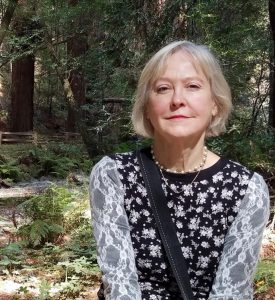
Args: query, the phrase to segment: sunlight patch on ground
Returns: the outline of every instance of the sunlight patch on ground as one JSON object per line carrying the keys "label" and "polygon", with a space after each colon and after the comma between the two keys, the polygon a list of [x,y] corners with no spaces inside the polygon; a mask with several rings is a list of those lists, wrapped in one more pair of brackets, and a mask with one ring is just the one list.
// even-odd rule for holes
{"label": "sunlight patch on ground", "polygon": [[15,282],[11,280],[0,280],[0,291],[3,292],[8,293],[12,293],[16,292],[19,287],[20,289],[21,284]]}
{"label": "sunlight patch on ground", "polygon": [[[24,289],[29,293],[35,295],[39,295],[39,290],[42,283],[38,278],[34,277],[30,277],[29,279],[28,277],[28,282],[24,282],[20,283],[14,281],[10,279],[4,280],[0,280],[0,291],[7,294],[11,294],[20,293],[20,290],[24,290]],[[52,289],[53,294],[57,292],[57,289]]]}
{"label": "sunlight patch on ground", "polygon": [[[43,284],[43,281],[36,277],[29,277],[27,282],[18,283],[13,280],[9,279],[4,280],[0,280],[0,292],[9,295],[19,294],[21,289],[21,294],[24,289],[28,292],[26,293],[34,296],[38,296],[40,293],[40,289]],[[64,282],[57,284],[52,284],[48,282],[46,283],[49,284],[49,296],[53,297],[58,294],[68,285],[69,285],[69,282]],[[99,283],[96,283],[94,286],[86,288],[86,293],[85,291],[81,292],[85,295],[85,298],[78,298],[81,299],[97,299],[96,295],[99,288]],[[1,300],[1,294],[0,296],[0,300]]]}
{"label": "sunlight patch on ground", "polygon": [[[38,296],[40,293],[39,287],[40,287],[42,283],[38,278],[34,277],[30,278],[29,277],[29,282],[22,283],[18,283],[14,281],[9,279],[5,280],[0,280],[0,300],[1,300],[1,293],[6,294],[4,299],[8,299],[10,298],[6,298],[7,295],[16,295],[20,294],[20,289],[24,289],[25,288],[27,289],[27,293],[28,295],[32,295],[32,297]],[[76,299],[95,300],[97,299],[97,291],[99,288],[99,284],[98,282],[95,286],[91,287],[87,287],[86,289],[87,290],[82,292],[82,296],[81,296]],[[49,296],[53,297],[59,293],[66,284],[67,283],[62,283],[64,284],[56,285],[58,286],[51,285],[49,292]]]}
{"label": "sunlight patch on ground", "polygon": [[0,281],[0,291],[9,294],[13,294],[17,292],[21,288],[25,288],[27,289],[29,293],[38,294],[39,292],[39,288],[36,286],[39,286],[39,281],[37,278],[33,277],[34,278],[29,278],[29,282],[25,283],[19,283],[9,279]]}

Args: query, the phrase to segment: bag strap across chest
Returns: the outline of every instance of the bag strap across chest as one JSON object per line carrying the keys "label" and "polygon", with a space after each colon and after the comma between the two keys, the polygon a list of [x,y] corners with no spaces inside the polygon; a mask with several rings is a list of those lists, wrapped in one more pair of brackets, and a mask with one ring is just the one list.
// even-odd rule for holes
{"label": "bag strap across chest", "polygon": [[182,296],[184,300],[194,300],[193,294],[186,264],[177,235],[176,234],[175,226],[170,215],[165,195],[161,185],[161,179],[159,170],[150,155],[149,149],[143,149],[137,152],[137,156],[145,184],[147,192],[158,230],[168,259]]}

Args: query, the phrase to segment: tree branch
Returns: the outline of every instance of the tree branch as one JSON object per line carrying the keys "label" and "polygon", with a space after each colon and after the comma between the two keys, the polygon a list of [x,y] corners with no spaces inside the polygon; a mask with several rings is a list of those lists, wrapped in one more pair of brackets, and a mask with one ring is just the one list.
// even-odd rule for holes
{"label": "tree branch", "polygon": [[5,37],[7,31],[10,24],[16,7],[18,3],[18,0],[10,0],[8,4],[7,10],[6,11],[3,17],[0,27],[0,47]]}

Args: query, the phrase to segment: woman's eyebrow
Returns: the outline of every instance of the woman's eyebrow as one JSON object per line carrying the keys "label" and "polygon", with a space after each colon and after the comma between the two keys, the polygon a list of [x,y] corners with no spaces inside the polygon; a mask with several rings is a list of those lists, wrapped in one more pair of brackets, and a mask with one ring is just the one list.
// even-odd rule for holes
{"label": "woman's eyebrow", "polygon": [[[184,81],[196,80],[202,83],[206,82],[205,81],[202,77],[198,76],[188,76],[183,78],[182,78],[179,80],[186,82]],[[156,79],[155,83],[157,83],[159,81],[169,81],[173,80],[173,77],[161,77],[157,79]]]}

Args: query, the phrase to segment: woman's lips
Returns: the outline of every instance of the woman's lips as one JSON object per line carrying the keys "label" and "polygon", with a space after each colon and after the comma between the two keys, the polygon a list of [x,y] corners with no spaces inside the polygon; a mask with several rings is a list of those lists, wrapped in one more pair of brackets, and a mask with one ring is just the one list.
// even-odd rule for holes
{"label": "woman's lips", "polygon": [[175,119],[186,119],[190,118],[190,117],[183,115],[174,115],[172,116],[171,116],[167,118],[168,120]]}

